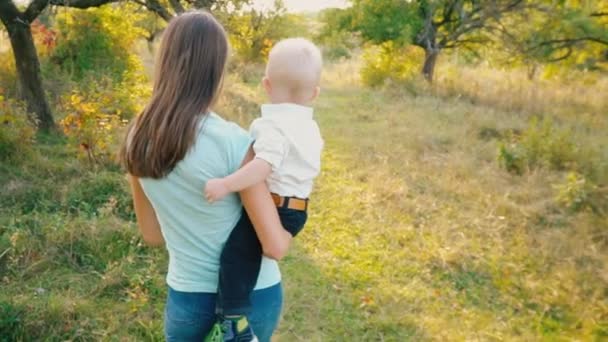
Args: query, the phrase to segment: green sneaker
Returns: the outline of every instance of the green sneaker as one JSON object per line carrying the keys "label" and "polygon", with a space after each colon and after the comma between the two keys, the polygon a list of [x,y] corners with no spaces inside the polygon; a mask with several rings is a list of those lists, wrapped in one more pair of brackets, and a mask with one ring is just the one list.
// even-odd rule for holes
{"label": "green sneaker", "polygon": [[223,342],[224,340],[224,328],[221,322],[216,322],[207,336],[205,337],[204,342]]}

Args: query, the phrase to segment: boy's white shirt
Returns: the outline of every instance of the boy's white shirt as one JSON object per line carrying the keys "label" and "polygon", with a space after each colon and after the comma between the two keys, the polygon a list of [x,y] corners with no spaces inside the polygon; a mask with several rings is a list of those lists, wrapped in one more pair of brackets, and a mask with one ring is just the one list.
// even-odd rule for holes
{"label": "boy's white shirt", "polygon": [[283,196],[303,198],[308,198],[312,190],[314,178],[319,174],[321,155],[324,143],[318,126],[313,117],[313,108],[289,103],[281,104],[264,104],[261,108],[261,117],[253,121],[250,127],[250,132],[255,140],[253,148],[257,158],[264,160],[272,166],[272,171],[267,181],[270,192]]}

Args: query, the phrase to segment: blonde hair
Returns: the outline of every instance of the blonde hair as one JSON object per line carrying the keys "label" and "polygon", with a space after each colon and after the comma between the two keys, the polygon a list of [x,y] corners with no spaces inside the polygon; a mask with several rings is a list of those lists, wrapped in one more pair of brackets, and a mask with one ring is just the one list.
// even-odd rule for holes
{"label": "blonde hair", "polygon": [[306,39],[302,38],[289,38],[279,42],[271,49],[266,69],[266,76],[270,81],[274,87],[283,87],[292,97],[299,98],[312,91],[319,85],[321,76],[322,64],[322,58],[320,50],[313,43]]}

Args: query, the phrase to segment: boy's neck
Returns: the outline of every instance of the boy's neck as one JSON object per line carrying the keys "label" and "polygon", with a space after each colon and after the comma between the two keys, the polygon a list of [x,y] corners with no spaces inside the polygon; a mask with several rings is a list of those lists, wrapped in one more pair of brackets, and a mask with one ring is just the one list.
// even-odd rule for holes
{"label": "boy's neck", "polygon": [[275,101],[271,100],[270,103],[278,105],[279,104],[292,104],[309,107],[311,106],[310,102],[302,102],[286,100],[280,101]]}

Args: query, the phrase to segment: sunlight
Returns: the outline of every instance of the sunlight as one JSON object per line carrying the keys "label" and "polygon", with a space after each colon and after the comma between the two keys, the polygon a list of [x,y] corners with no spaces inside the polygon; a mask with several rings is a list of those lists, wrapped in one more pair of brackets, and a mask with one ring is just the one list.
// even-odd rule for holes
{"label": "sunlight", "polygon": [[[327,8],[344,8],[349,6],[348,0],[309,0],[305,1],[299,0],[284,0],[284,4],[288,11],[293,12],[312,12],[321,10]],[[265,9],[272,8],[274,4],[275,0],[254,0],[254,7],[261,9]]]}

